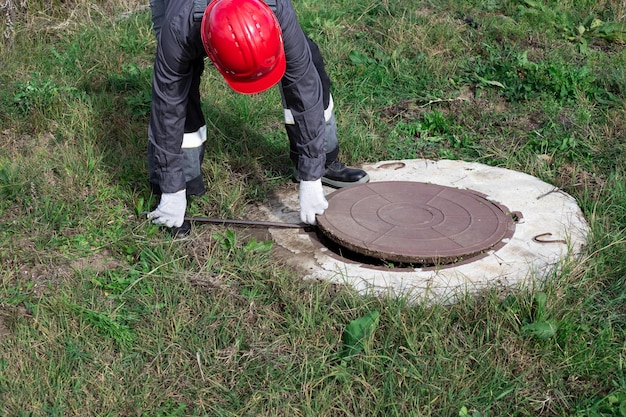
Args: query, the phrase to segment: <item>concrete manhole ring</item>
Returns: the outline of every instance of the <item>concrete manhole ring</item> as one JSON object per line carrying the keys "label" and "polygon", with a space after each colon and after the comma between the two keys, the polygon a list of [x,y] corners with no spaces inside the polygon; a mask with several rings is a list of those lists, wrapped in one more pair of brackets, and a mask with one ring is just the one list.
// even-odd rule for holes
{"label": "concrete manhole ring", "polygon": [[[284,262],[300,271],[303,278],[321,280],[348,285],[365,294],[404,295],[421,300],[449,302],[459,294],[492,287],[509,287],[532,286],[551,273],[566,259],[574,259],[584,252],[589,228],[582,212],[573,197],[554,186],[528,174],[508,169],[463,161],[414,159],[375,162],[361,166],[370,176],[370,185],[391,181],[405,181],[439,185],[474,192],[520,216],[515,222],[513,236],[505,236],[500,243],[488,249],[481,255],[466,261],[445,265],[392,268],[370,264],[365,261],[343,258],[321,243],[317,234],[295,229],[270,228],[269,233]],[[300,222],[297,184],[279,191],[266,202],[251,210],[256,219],[294,223]],[[332,198],[333,189],[326,188],[327,197]]]}

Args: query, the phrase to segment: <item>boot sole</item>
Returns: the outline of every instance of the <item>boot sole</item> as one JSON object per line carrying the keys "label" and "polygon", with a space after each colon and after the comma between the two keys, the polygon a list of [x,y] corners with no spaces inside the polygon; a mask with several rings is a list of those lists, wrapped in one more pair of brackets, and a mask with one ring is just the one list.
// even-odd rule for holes
{"label": "boot sole", "polygon": [[334,180],[326,177],[321,177],[322,184],[334,188],[343,188],[355,185],[367,183],[370,180],[369,175],[366,175],[358,180],[359,181],[350,182]]}

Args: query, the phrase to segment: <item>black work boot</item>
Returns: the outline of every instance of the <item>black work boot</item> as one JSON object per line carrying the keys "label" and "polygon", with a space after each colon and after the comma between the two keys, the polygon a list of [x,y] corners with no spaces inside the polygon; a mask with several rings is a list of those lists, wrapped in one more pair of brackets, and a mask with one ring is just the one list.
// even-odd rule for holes
{"label": "black work boot", "polygon": [[327,165],[326,170],[321,179],[323,184],[335,188],[342,188],[354,185],[367,183],[369,180],[369,176],[364,170],[346,167],[344,164],[336,160]]}
{"label": "black work boot", "polygon": [[[346,167],[345,164],[338,161],[334,161],[327,166],[324,174],[321,179],[323,184],[334,188],[344,188],[353,185],[361,184],[369,182],[369,175],[364,171],[360,169]],[[300,177],[297,168],[294,168],[292,178],[294,182],[299,182],[301,178]]]}
{"label": "black work boot", "polygon": [[173,227],[169,230],[171,234],[174,239],[181,239],[186,237],[190,235],[191,231],[191,223],[189,220],[185,220],[181,226],[179,227]]}

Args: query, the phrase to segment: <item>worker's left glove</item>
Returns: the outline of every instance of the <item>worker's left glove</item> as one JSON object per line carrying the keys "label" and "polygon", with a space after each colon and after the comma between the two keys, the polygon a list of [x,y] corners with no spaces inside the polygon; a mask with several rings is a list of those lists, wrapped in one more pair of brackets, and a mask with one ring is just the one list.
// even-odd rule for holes
{"label": "worker's left glove", "polygon": [[184,189],[175,193],[162,193],[158,207],[153,211],[147,214],[147,218],[152,219],[152,223],[164,225],[168,227],[180,227],[184,221],[186,206],[186,190]]}
{"label": "worker's left glove", "polygon": [[316,214],[322,214],[329,207],[323,191],[321,179],[310,181],[300,181],[299,193],[300,209],[300,220],[307,224],[316,225]]}

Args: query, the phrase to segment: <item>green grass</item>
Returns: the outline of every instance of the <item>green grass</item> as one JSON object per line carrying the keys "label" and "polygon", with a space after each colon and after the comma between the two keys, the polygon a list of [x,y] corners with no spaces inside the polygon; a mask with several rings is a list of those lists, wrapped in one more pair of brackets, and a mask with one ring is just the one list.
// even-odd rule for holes
{"label": "green grass", "polygon": [[[145,154],[154,41],[145,5],[123,1],[102,3],[6,2],[3,10],[0,87],[0,416],[204,416],[591,416],[626,416],[626,28],[626,6],[618,0],[552,1],[526,0],[370,2],[310,0],[294,2],[304,28],[321,45],[332,79],[344,161],[353,164],[399,158],[451,158],[520,170],[553,184],[575,197],[592,227],[588,246],[582,259],[569,261],[532,289],[490,289],[461,297],[455,305],[416,305],[403,298],[364,297],[345,287],[323,282],[302,281],[297,272],[277,261],[268,243],[240,229],[211,226],[196,227],[193,240],[175,241],[139,215],[153,204],[147,181]],[[290,182],[290,167],[278,91],[251,97],[234,94],[209,66],[202,86],[211,137],[203,168],[209,193],[191,204],[192,215],[243,218],[250,203],[263,202],[272,191]],[[376,311],[377,321],[348,332]]]}

